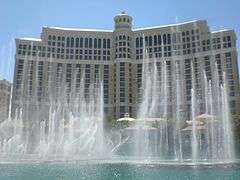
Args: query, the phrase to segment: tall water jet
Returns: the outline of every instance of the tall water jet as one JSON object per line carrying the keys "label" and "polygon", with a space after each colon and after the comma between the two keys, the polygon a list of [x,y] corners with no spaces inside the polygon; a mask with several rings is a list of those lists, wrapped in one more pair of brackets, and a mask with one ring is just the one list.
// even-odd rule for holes
{"label": "tall water jet", "polygon": [[175,118],[176,118],[175,122],[174,131],[173,136],[174,134],[174,149],[175,159],[181,161],[183,160],[182,145],[181,127],[182,123],[181,110],[181,104],[179,104],[183,101],[181,99],[182,94],[181,91],[180,74],[181,76],[180,67],[180,63],[181,62],[177,61],[175,63],[175,77],[176,81],[175,83],[176,89],[175,93],[176,97],[176,106],[175,104],[176,110],[175,108],[176,113]]}
{"label": "tall water jet", "polygon": [[191,90],[191,111],[192,127],[192,135],[191,139],[192,153],[192,158],[191,158],[194,163],[197,163],[199,157],[198,150],[198,143],[199,145],[198,139],[198,135],[197,122],[195,116],[196,118],[196,105],[195,92],[193,88]]}
{"label": "tall water jet", "polygon": [[160,126],[160,143],[161,151],[167,151],[169,150],[168,137],[168,121],[167,123],[168,117],[168,106],[169,90],[168,85],[169,87],[169,80],[168,82],[169,75],[168,77],[169,71],[168,72],[167,62],[165,61],[163,61],[161,65],[162,70],[161,79],[161,93],[160,98],[163,99],[159,102],[162,104],[163,111],[161,115],[161,118],[166,122],[161,123]]}
{"label": "tall water jet", "polygon": [[191,75],[192,79],[191,81],[192,85],[191,92],[191,114],[192,134],[191,139],[192,157],[192,161],[196,164],[199,159],[199,137],[198,126],[196,118],[197,112],[197,103],[196,98],[195,85],[195,81],[194,66],[192,61],[191,64]]}
{"label": "tall water jet", "polygon": [[[207,152],[208,156],[204,157],[212,161],[231,161],[235,158],[234,145],[234,139],[232,129],[231,121],[231,117],[229,109],[228,93],[227,84],[225,73],[223,73],[223,80],[221,84],[219,82],[219,75],[216,68],[214,71],[214,75],[212,79],[208,81],[206,76],[204,72],[205,96],[205,111],[206,117],[204,123],[206,127],[207,133],[206,131]],[[214,90],[214,95],[213,93]],[[215,66],[216,67],[216,63]]]}
{"label": "tall water jet", "polygon": [[[135,150],[139,157],[146,156],[157,156],[164,159],[167,153],[168,149],[168,131],[167,120],[168,92],[168,83],[167,67],[166,62],[157,62],[154,56],[149,57],[149,54],[145,46],[145,43],[143,43],[143,52],[142,75],[141,98],[142,100],[140,104],[137,116],[137,120],[140,122],[136,122],[138,129],[136,135],[136,141]],[[152,125],[155,124],[155,126]]]}
{"label": "tall water jet", "polygon": [[146,49],[145,48],[145,43],[143,43],[143,53],[142,74],[142,79],[141,94],[142,98],[141,99],[141,103],[139,107],[138,118],[141,121],[137,122],[136,121],[136,126],[134,135],[134,139],[136,140],[134,151],[136,152],[136,154],[134,154],[140,158],[147,156],[151,156],[152,153],[149,144],[150,137],[149,135],[149,131],[146,120],[147,118],[152,117],[154,109],[155,103],[154,104],[155,99],[153,99],[153,94],[154,96],[156,92],[153,87],[154,85],[156,86],[155,82],[152,80],[155,79],[156,81],[156,75],[155,62],[150,63],[148,54]]}
{"label": "tall water jet", "polygon": [[222,130],[223,152],[223,160],[226,161],[233,161],[235,158],[234,139],[232,130],[231,117],[231,113],[230,115],[228,96],[229,96],[227,83],[226,80],[226,76],[224,72],[223,74],[223,84],[221,87],[221,95],[222,105],[221,103],[222,109]]}

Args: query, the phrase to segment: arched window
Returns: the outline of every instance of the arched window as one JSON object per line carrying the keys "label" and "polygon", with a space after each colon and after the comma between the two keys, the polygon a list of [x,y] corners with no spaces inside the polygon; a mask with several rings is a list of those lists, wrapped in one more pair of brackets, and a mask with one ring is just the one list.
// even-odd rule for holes
{"label": "arched window", "polygon": [[148,36],[146,36],[145,39],[145,45],[148,46]]}
{"label": "arched window", "polygon": [[140,37],[140,47],[143,47],[143,37]]}
{"label": "arched window", "polygon": [[84,45],[85,43],[85,48],[88,48],[88,38],[85,38],[85,42]]}
{"label": "arched window", "polygon": [[136,41],[136,46],[138,49],[139,45],[139,38],[137,36]]}
{"label": "arched window", "polygon": [[81,36],[80,41],[80,48],[84,47],[83,46],[83,38]]}
{"label": "arched window", "polygon": [[163,37],[163,44],[166,45],[167,41],[166,34],[164,34]]}
{"label": "arched window", "polygon": [[171,44],[171,34],[168,34],[167,37],[167,43],[170,44]]}
{"label": "arched window", "polygon": [[94,38],[94,48],[97,48],[97,40],[98,39]]}
{"label": "arched window", "polygon": [[79,38],[76,38],[76,47],[79,47]]}
{"label": "arched window", "polygon": [[149,36],[149,46],[152,46],[152,36]]}
{"label": "arched window", "polygon": [[103,48],[106,48],[106,39],[103,39]]}
{"label": "arched window", "polygon": [[159,36],[158,34],[158,45],[161,45],[162,44],[162,40],[160,39],[162,39],[160,34]]}
{"label": "arched window", "polygon": [[74,38],[72,36],[71,41],[71,47],[74,47]]}
{"label": "arched window", "polygon": [[51,40],[52,38],[52,36],[50,34],[48,37],[48,40]]}
{"label": "arched window", "polygon": [[158,45],[157,44],[157,37],[158,36],[154,35],[154,46]]}
{"label": "arched window", "polygon": [[107,48],[111,48],[111,46],[110,39],[107,39]]}
{"label": "arched window", "polygon": [[92,48],[92,38],[89,38],[89,48]]}
{"label": "arched window", "polygon": [[53,36],[53,40],[56,40],[56,36],[54,34]]}
{"label": "arched window", "polygon": [[71,46],[70,45],[70,39],[71,38],[67,37],[67,47]]}
{"label": "arched window", "polygon": [[100,39],[98,39],[98,47],[99,49],[103,46],[101,46],[102,40]]}

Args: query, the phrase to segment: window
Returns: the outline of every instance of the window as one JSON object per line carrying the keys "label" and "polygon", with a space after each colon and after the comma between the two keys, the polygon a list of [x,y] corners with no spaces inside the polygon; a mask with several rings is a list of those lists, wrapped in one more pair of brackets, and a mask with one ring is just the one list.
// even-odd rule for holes
{"label": "window", "polygon": [[146,35],[145,40],[145,45],[148,46],[148,37]]}
{"label": "window", "polygon": [[107,46],[106,39],[103,39],[103,48],[106,48]]}
{"label": "window", "polygon": [[98,39],[94,38],[94,48],[97,48],[97,40]]}
{"label": "window", "polygon": [[107,48],[111,48],[110,39],[107,39]]}
{"label": "window", "polygon": [[67,47],[71,46],[70,45],[70,39],[71,38],[67,37]]}
{"label": "window", "polygon": [[158,45],[161,45],[162,41],[161,39],[161,35],[158,35]]}
{"label": "window", "polygon": [[76,38],[76,47],[79,47],[79,38]]}
{"label": "window", "polygon": [[80,48],[84,47],[83,46],[83,38],[80,38]]}
{"label": "window", "polygon": [[226,59],[227,57],[231,57],[231,53],[230,52],[228,52],[226,53],[225,54]]}
{"label": "window", "polygon": [[85,38],[85,48],[88,48],[88,38]]}
{"label": "window", "polygon": [[166,35],[165,33],[163,36],[163,43],[165,46],[167,42]]}
{"label": "window", "polygon": [[169,33],[167,36],[167,43],[170,44],[171,44],[171,35]]}
{"label": "window", "polygon": [[98,39],[98,47],[100,50],[101,46],[101,41],[102,43],[101,39]]}
{"label": "window", "polygon": [[89,48],[92,48],[92,38],[89,38]]}
{"label": "window", "polygon": [[149,46],[152,46],[152,36],[149,36]]}
{"label": "window", "polygon": [[154,35],[154,46],[158,45],[157,44],[157,37],[158,36]]}
{"label": "window", "polygon": [[71,41],[71,47],[74,47],[74,38],[72,36]]}

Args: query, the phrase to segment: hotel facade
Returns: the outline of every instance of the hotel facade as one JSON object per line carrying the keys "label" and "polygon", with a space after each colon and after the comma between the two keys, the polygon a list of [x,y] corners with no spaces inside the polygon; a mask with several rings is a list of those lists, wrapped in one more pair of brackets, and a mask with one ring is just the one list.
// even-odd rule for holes
{"label": "hotel facade", "polygon": [[169,93],[168,104],[168,115],[174,114],[174,100],[175,94],[173,85],[176,61],[180,63],[182,99],[182,108],[188,111],[191,103],[192,73],[200,73],[199,78],[196,79],[197,87],[196,91],[201,97],[204,110],[204,73],[210,81],[213,75],[213,71],[217,69],[220,83],[225,73],[227,79],[230,109],[232,113],[240,112],[239,89],[239,80],[237,60],[236,35],[234,30],[223,30],[211,32],[205,20],[200,20],[163,26],[134,29],[132,25],[133,18],[124,12],[114,17],[114,30],[77,29],[71,28],[49,27],[43,27],[40,39],[30,38],[16,38],[16,58],[13,88],[13,111],[20,107],[28,106],[33,112],[36,108],[40,114],[47,114],[43,112],[48,112],[50,102],[66,94],[67,101],[71,107],[71,100],[74,99],[73,92],[79,91],[81,80],[84,76],[85,89],[84,93],[89,93],[89,88],[90,84],[95,82],[97,77],[101,79],[103,83],[104,111],[107,118],[112,118],[116,119],[121,117],[128,113],[133,117],[137,116],[138,107],[141,100],[142,66],[145,47],[147,51],[149,59],[154,59],[161,67],[161,62],[165,62],[168,70],[168,89]]}
{"label": "hotel facade", "polygon": [[9,113],[10,109],[9,107],[10,103],[11,85],[11,83],[5,79],[2,79],[0,75],[0,122],[4,121],[5,120],[9,117]]}

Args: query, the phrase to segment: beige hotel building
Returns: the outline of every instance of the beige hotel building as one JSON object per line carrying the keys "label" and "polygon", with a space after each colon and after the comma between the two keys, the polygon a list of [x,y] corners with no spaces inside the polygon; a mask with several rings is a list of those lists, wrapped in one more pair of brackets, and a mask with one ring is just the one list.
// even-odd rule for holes
{"label": "beige hotel building", "polygon": [[[84,93],[88,93],[90,84],[95,82],[98,75],[103,82],[104,106],[105,115],[109,118],[121,118],[127,111],[132,117],[136,117],[137,110],[139,105],[142,74],[143,47],[145,46],[148,52],[150,60],[155,58],[159,66],[161,66],[161,62],[165,61],[167,68],[169,98],[168,107],[168,112],[170,115],[174,113],[174,102],[175,94],[173,86],[175,78],[175,61],[180,62],[182,100],[181,104],[188,112],[191,101],[191,83],[192,77],[191,68],[195,68],[193,72],[201,74],[197,80],[198,86],[197,92],[199,97],[204,96],[204,80],[203,71],[205,71],[208,79],[211,79],[217,67],[220,82],[223,81],[223,72],[225,72],[227,78],[230,108],[233,113],[239,112],[240,107],[239,94],[239,80],[237,59],[236,36],[234,30],[222,30],[211,32],[206,20],[199,20],[170,25],[133,29],[132,24],[133,18],[124,12],[114,17],[114,30],[79,29],[54,27],[43,27],[40,39],[32,38],[16,38],[16,59],[13,89],[13,112],[17,107],[28,106],[31,110],[38,109],[41,115],[46,114],[49,108],[49,102],[65,95],[70,107],[71,106],[72,92],[79,91],[81,79],[84,76],[85,89]],[[201,97],[203,105],[202,110],[204,113],[204,97]]]}
{"label": "beige hotel building", "polygon": [[2,78],[0,74],[0,122],[4,121],[5,120],[9,117],[10,106],[8,105],[10,105],[11,91],[11,83],[5,79]]}

